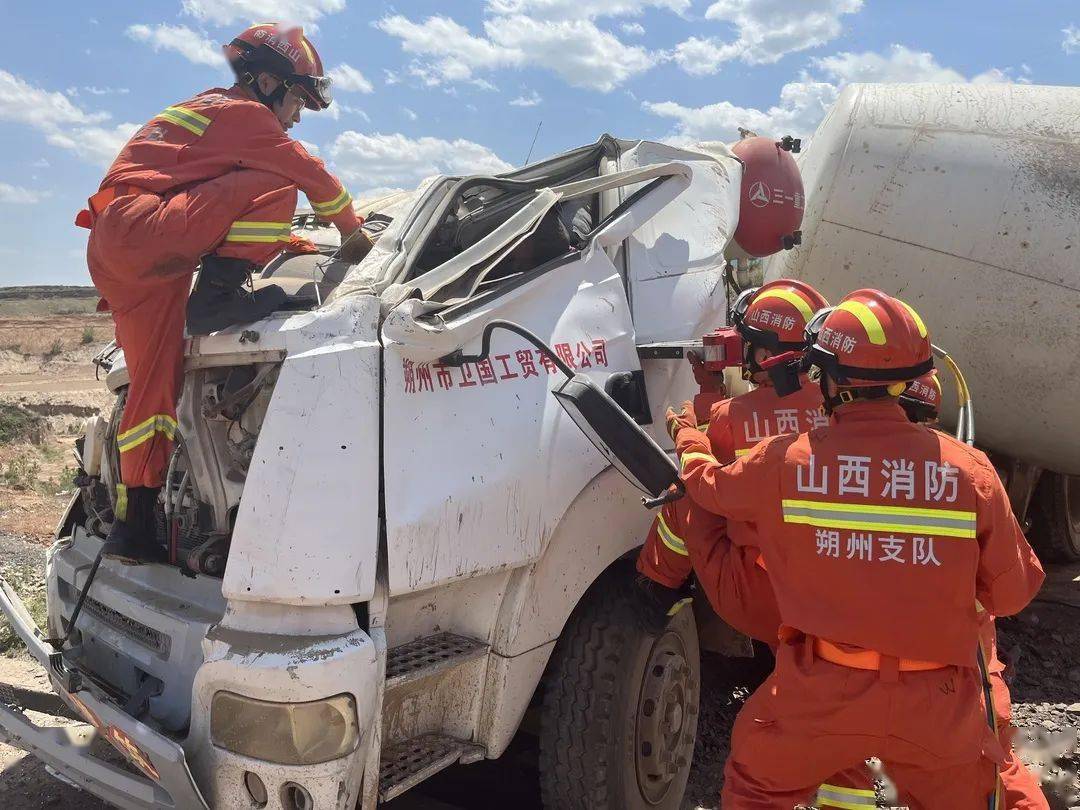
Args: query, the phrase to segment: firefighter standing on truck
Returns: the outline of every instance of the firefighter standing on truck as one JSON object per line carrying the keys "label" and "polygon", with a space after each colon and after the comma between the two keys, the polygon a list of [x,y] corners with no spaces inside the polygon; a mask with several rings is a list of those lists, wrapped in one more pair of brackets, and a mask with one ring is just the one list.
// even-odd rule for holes
{"label": "firefighter standing on truck", "polygon": [[700,506],[735,520],[754,522],[782,621],[776,669],[738,714],[725,773],[724,808],[787,808],[814,800],[822,781],[878,755],[898,787],[901,803],[916,808],[986,808],[996,798],[998,766],[1004,758],[993,724],[980,637],[979,605],[993,615],[1012,615],[1026,606],[1042,582],[1042,570],[1016,522],[998,476],[984,453],[909,420],[896,400],[910,382],[933,368],[928,333],[917,313],[902,302],[876,290],[858,290],[809,326],[815,340],[808,359],[821,370],[821,390],[832,423],[807,433],[769,438],[727,467],[716,460],[706,437],[691,426],[679,429],[676,443],[688,492]]}
{"label": "firefighter standing on truck", "polygon": [[[234,324],[258,320],[278,308],[286,296],[279,286],[244,291],[252,273],[289,243],[298,187],[307,195],[316,214],[336,225],[343,238],[343,259],[357,261],[370,246],[344,186],[286,132],[300,120],[301,109],[324,110],[331,104],[330,80],[324,76],[320,58],[301,28],[264,24],[249,27],[223,49],[238,80],[230,89],[215,88],[161,111],[126,144],[76,223],[90,228],[87,258],[92,280],[114,315],[117,342],[123,349],[131,381],[117,439],[121,462],[114,523],[102,553],[131,563],[157,556],[155,506],[177,430],[175,407],[182,382],[185,316],[190,335],[205,335]],[[201,262],[198,280],[191,290],[192,273]]]}
{"label": "firefighter standing on truck", "polygon": [[[742,342],[741,365],[743,378],[758,387],[732,399],[722,395],[722,373],[706,370],[700,360],[692,359],[695,378],[702,390],[669,427],[690,423],[707,433],[713,455],[726,463],[748,453],[760,440],[769,436],[807,431],[826,422],[820,392],[803,378],[797,391],[779,393],[763,363],[788,352],[800,352],[805,348],[804,330],[816,312],[829,305],[823,296],[805,282],[783,279],[741,292],[732,309],[731,320]],[[688,546],[703,547],[700,563],[693,565],[703,590],[715,612],[733,628],[775,646],[778,616],[765,570],[758,564],[759,554],[752,527],[736,523],[725,526],[725,519],[697,507],[689,497],[665,505],[655,519],[637,562],[643,586],[662,612],[670,611],[686,594],[685,584],[692,567]],[[747,599],[748,594],[768,591],[768,599]]]}

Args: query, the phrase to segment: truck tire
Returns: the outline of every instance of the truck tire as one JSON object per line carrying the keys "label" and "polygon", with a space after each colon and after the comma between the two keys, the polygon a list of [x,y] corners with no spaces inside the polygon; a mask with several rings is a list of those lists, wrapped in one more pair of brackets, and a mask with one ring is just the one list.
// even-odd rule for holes
{"label": "truck tire", "polygon": [[550,810],[677,810],[682,803],[693,755],[699,709],[700,657],[693,610],[681,609],[660,633],[650,632],[644,618],[645,605],[634,581],[634,565],[619,563],[599,580],[574,611],[556,646],[548,669],[540,719],[539,770],[543,807]]}
{"label": "truck tire", "polygon": [[1080,477],[1046,472],[1036,495],[1036,505],[1031,534],[1031,542],[1042,561],[1066,563],[1080,561]]}

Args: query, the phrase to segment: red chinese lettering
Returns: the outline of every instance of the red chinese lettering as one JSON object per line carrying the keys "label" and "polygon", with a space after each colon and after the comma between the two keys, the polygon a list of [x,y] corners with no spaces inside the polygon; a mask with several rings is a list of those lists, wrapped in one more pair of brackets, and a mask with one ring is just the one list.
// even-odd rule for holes
{"label": "red chinese lettering", "polygon": [[521,367],[523,379],[532,376],[539,376],[535,363],[532,350],[519,350],[515,352],[515,358]]}
{"label": "red chinese lettering", "polygon": [[435,363],[434,367],[436,370],[436,378],[440,387],[445,390],[450,390],[453,386],[453,382],[451,373],[449,367],[442,363]]}
{"label": "red chinese lettering", "polygon": [[549,375],[555,373],[558,369],[555,361],[547,354],[541,351],[540,356],[541,363]]}
{"label": "red chinese lettering", "polygon": [[581,368],[592,367],[592,351],[588,344],[581,340],[576,347],[576,353],[578,364]]}
{"label": "red chinese lettering", "polygon": [[501,362],[503,369],[502,373],[500,375],[499,379],[504,380],[520,377],[517,373],[511,372],[508,363],[510,355],[508,354],[504,354],[502,355],[497,355],[496,359]]}
{"label": "red chinese lettering", "polygon": [[416,365],[416,378],[418,391],[434,391],[430,364],[424,363]]}
{"label": "red chinese lettering", "polygon": [[601,338],[592,340],[592,346],[597,365],[606,367],[608,363],[606,340]]}
{"label": "red chinese lettering", "polygon": [[477,384],[473,377],[473,372],[470,367],[470,364],[465,363],[460,367],[461,379],[458,384],[458,387],[469,387],[474,386]]}
{"label": "red chinese lettering", "polygon": [[565,364],[571,368],[576,368],[576,364],[574,359],[573,352],[569,344],[570,343],[559,343],[555,345],[555,350],[556,354]]}
{"label": "red chinese lettering", "polygon": [[406,393],[415,393],[416,387],[414,365],[413,361],[407,359],[403,359],[404,389]]}
{"label": "red chinese lettering", "polygon": [[497,379],[492,365],[490,359],[485,359],[478,362],[477,365],[480,385],[484,386],[497,383]]}

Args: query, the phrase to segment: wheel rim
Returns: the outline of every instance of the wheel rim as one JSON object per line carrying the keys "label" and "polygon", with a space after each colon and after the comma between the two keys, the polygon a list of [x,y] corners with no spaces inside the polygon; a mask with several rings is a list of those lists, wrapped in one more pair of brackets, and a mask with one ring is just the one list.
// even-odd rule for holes
{"label": "wheel rim", "polygon": [[636,771],[641,796],[650,804],[658,804],[666,797],[676,776],[689,765],[693,753],[694,735],[686,730],[697,712],[695,684],[683,641],[675,632],[667,631],[654,644],[645,670],[637,710],[636,735]]}

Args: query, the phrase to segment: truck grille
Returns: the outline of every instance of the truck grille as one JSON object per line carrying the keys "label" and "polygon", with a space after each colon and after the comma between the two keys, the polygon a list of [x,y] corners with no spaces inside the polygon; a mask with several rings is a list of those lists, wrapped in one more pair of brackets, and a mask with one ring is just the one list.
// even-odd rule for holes
{"label": "truck grille", "polygon": [[170,640],[168,636],[109,607],[88,596],[84,606],[84,610],[106,625],[151,650],[162,657],[167,658],[171,647]]}

